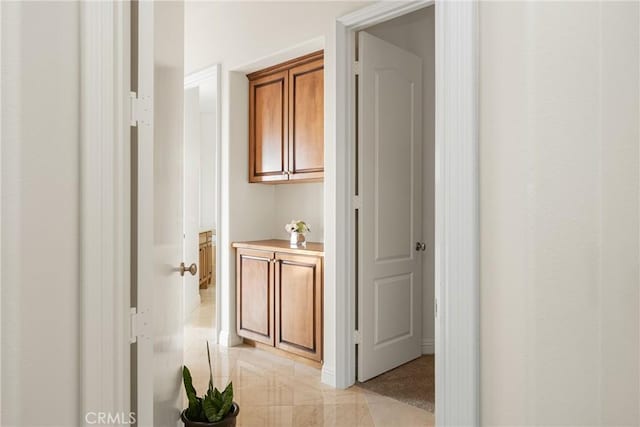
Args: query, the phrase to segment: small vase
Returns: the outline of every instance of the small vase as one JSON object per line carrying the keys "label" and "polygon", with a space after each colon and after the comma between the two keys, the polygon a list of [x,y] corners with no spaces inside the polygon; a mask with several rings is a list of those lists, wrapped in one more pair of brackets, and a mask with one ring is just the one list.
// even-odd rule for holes
{"label": "small vase", "polygon": [[290,246],[293,247],[304,247],[306,246],[306,242],[304,233],[292,232],[291,231],[290,240]]}

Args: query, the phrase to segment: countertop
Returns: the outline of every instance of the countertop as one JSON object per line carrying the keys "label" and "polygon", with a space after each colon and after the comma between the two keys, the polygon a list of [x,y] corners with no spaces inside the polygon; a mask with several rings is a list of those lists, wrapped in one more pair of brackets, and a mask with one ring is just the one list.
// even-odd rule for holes
{"label": "countertop", "polygon": [[239,242],[235,242],[231,245],[235,248],[241,248],[261,250],[282,252],[294,254],[317,256],[324,256],[324,247],[323,243],[315,242],[307,242],[305,247],[290,247],[290,244],[288,240],[273,239],[265,240]]}

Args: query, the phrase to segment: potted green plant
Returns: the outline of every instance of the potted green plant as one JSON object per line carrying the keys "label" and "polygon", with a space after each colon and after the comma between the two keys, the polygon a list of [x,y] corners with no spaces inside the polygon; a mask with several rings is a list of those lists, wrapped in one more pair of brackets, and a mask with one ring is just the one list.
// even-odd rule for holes
{"label": "potted green plant", "polygon": [[204,396],[198,397],[195,389],[192,383],[192,377],[188,368],[183,365],[183,380],[185,389],[189,404],[188,408],[181,413],[181,418],[186,427],[212,427],[227,426],[231,427],[236,425],[236,419],[239,413],[239,407],[237,403],[233,401],[233,391],[232,382],[221,392],[213,386],[213,379],[209,346],[207,341],[207,352],[210,374],[209,384],[207,392]]}

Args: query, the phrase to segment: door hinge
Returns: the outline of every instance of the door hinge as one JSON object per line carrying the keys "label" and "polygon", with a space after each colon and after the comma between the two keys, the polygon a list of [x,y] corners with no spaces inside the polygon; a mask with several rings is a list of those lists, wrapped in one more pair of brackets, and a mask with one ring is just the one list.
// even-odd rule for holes
{"label": "door hinge", "polygon": [[131,91],[129,96],[130,102],[130,126],[133,127],[137,127],[138,123],[138,100],[136,92]]}
{"label": "door hinge", "polygon": [[360,65],[359,61],[354,61],[353,66],[353,71],[355,75],[359,75],[360,73]]}
{"label": "door hinge", "polygon": [[353,333],[353,340],[355,344],[361,344],[361,335],[359,330],[355,330]]}
{"label": "door hinge", "polygon": [[434,305],[435,317],[439,316],[438,315],[438,302],[437,298],[434,298]]}
{"label": "door hinge", "polygon": [[150,326],[147,321],[144,311],[138,312],[137,307],[130,307],[129,326],[129,339],[130,343],[135,343],[144,338],[149,337],[148,330]]}
{"label": "door hinge", "polygon": [[138,319],[137,308],[135,307],[131,307],[130,310],[130,333],[129,342],[134,344],[137,340],[138,334]]}
{"label": "door hinge", "polygon": [[352,202],[353,204],[353,209],[356,210],[361,210],[362,208],[362,201],[361,196],[355,195],[353,198]]}
{"label": "door hinge", "polygon": [[130,102],[130,127],[138,127],[142,125],[150,126],[152,122],[152,99],[148,96],[140,96],[135,92],[131,91],[129,96]]}

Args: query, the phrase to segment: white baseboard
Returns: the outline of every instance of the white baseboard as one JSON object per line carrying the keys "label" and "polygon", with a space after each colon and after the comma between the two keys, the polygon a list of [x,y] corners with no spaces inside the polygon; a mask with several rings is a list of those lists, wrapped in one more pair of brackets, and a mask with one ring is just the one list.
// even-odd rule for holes
{"label": "white baseboard", "polygon": [[239,345],[243,343],[242,338],[235,333],[231,333],[228,331],[222,330],[219,334],[219,344],[224,347],[231,347]]}
{"label": "white baseboard", "polygon": [[336,387],[336,378],[334,370],[325,366],[322,367],[321,376],[321,382],[332,387]]}
{"label": "white baseboard", "polygon": [[214,344],[218,344],[219,337],[218,334],[217,329],[213,328],[210,333],[211,343]]}
{"label": "white baseboard", "polygon": [[422,344],[422,354],[435,354],[435,348],[434,339],[430,338],[428,339],[423,339]]}

